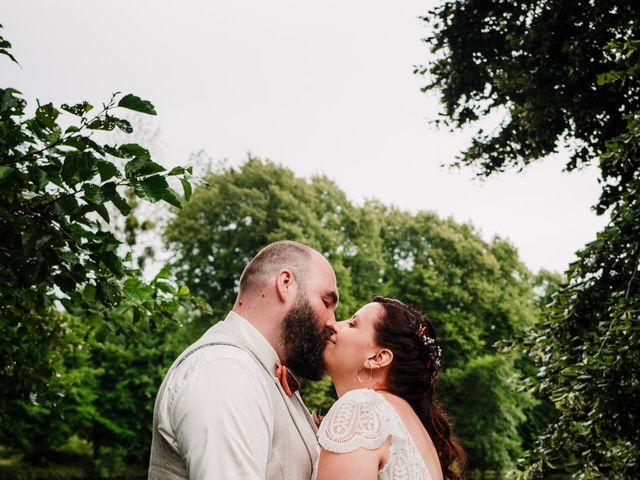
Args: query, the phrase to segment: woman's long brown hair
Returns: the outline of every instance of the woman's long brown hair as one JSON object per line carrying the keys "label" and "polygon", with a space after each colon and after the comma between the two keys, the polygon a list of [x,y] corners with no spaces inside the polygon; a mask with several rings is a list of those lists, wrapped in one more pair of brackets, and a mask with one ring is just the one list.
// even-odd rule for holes
{"label": "woman's long brown hair", "polygon": [[[435,374],[439,366],[435,360],[433,353],[437,346],[435,331],[432,324],[426,317],[413,308],[398,300],[377,296],[372,301],[381,304],[384,312],[375,326],[376,343],[381,347],[387,348],[393,352],[394,359],[389,368],[387,388],[389,392],[399,396],[408,402],[425,427],[436,447],[442,469],[443,477],[448,480],[462,480],[466,461],[466,456],[459,441],[453,433],[446,414],[440,405],[434,400]],[[419,333],[421,328],[426,336],[434,340],[434,344],[426,345]]]}

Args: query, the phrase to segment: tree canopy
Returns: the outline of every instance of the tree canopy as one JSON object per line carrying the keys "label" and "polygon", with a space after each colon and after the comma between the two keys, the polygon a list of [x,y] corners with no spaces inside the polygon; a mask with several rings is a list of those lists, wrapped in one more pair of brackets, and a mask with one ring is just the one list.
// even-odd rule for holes
{"label": "tree canopy", "polygon": [[[306,243],[323,253],[335,269],[342,300],[336,315],[345,319],[377,293],[407,300],[429,315],[435,323],[444,351],[441,398],[452,414],[459,433],[470,454],[472,468],[504,473],[512,469],[524,446],[520,428],[525,421],[524,410],[532,405],[528,396],[517,392],[511,381],[519,375],[515,357],[498,353],[494,343],[498,340],[520,333],[537,321],[533,290],[534,280],[510,244],[498,237],[486,243],[472,226],[441,218],[430,212],[410,213],[372,201],[360,206],[353,204],[335,184],[322,175],[307,180],[295,177],[289,169],[252,157],[237,168],[220,168],[205,177],[209,187],[196,189],[189,205],[182,209],[166,230],[167,242],[176,255],[172,263],[179,280],[210,303],[215,314],[197,321],[201,333],[213,322],[221,320],[234,302],[239,276],[246,263],[258,250],[271,241],[288,238]],[[308,406],[326,411],[335,399],[329,383],[305,385],[303,395]],[[469,410],[482,415],[486,423],[478,429],[475,417],[468,417]],[[475,395],[483,395],[484,401],[468,394],[476,383]],[[482,440],[487,434],[487,427],[496,441]]]}
{"label": "tree canopy", "polygon": [[569,170],[597,160],[601,174],[602,196],[594,207],[597,213],[610,213],[611,221],[600,234],[577,253],[578,259],[568,266],[565,283],[558,288],[544,314],[545,320],[523,337],[522,348],[536,363],[538,371],[527,380],[539,396],[553,402],[560,415],[551,423],[523,464],[524,477],[538,478],[552,472],[568,472],[576,478],[635,478],[639,476],[640,431],[636,406],[640,401],[639,309],[640,209],[640,84],[637,77],[640,70],[640,7],[636,2],[574,1],[517,2],[456,0],[443,2],[424,18],[434,29],[427,41],[437,57],[426,67],[417,70],[430,78],[424,90],[438,90],[444,107],[443,122],[455,129],[494,112],[504,116],[495,133],[478,132],[469,147],[460,155],[458,164],[474,166],[481,175],[490,175],[508,168],[520,168],[563,147],[570,151]]}
{"label": "tree canopy", "polygon": [[[51,449],[67,442],[72,434],[82,434],[100,449],[99,424],[114,437],[126,431],[118,422],[116,413],[106,414],[101,388],[111,388],[104,381],[106,371],[119,372],[112,377],[120,382],[125,366],[111,361],[108,366],[95,357],[107,338],[139,338],[141,333],[173,320],[187,302],[188,289],[179,287],[166,268],[150,282],[144,281],[140,272],[132,266],[125,243],[114,233],[112,218],[131,215],[131,207],[124,193],[152,202],[163,201],[179,209],[191,194],[190,168],[176,167],[169,171],[153,161],[148,150],[136,143],[115,145],[101,140],[100,132],[119,130],[131,134],[133,127],[117,113],[126,110],[155,116],[153,104],[132,94],[115,94],[97,110],[88,101],[57,107],[50,103],[37,103],[31,115],[21,94],[13,88],[0,88],[0,319],[0,435],[3,447],[11,447],[37,462],[51,453]],[[12,61],[9,42],[0,36],[0,53]],[[183,187],[184,199],[169,185],[172,178]],[[115,404],[125,401],[122,388],[111,400]]]}
{"label": "tree canopy", "polygon": [[495,132],[478,131],[470,146],[461,154],[460,163],[474,166],[483,176],[512,167],[521,168],[528,163],[557,151],[563,143],[570,152],[569,170],[590,162],[605,150],[606,141],[625,131],[625,115],[640,109],[640,91],[636,85],[628,82],[623,86],[602,82],[602,76],[632,60],[623,58],[607,47],[611,42],[640,37],[640,7],[636,2],[593,0],[528,1],[496,0],[456,0],[443,2],[423,18],[434,31],[426,40],[436,59],[418,71],[427,74],[428,82],[423,89],[438,91],[444,108],[441,121],[455,129],[493,113],[503,119]]}

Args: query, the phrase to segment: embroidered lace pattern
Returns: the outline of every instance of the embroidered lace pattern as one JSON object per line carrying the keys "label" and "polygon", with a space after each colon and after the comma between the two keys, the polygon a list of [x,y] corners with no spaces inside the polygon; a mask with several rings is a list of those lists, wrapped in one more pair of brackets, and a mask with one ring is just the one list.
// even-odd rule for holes
{"label": "embroidered lace pattern", "polygon": [[388,461],[378,473],[378,480],[428,480],[432,479],[416,446],[398,414],[382,395],[370,389],[358,389],[346,393],[335,403],[321,423],[318,434],[320,445],[327,450],[338,453],[346,453],[358,448],[377,449],[391,436],[391,443]]}

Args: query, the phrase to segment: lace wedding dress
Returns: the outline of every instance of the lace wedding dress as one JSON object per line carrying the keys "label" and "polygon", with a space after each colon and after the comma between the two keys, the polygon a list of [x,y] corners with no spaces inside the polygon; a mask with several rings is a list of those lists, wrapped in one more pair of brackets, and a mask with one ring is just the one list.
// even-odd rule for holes
{"label": "lace wedding dress", "polygon": [[320,445],[327,450],[339,453],[346,453],[359,448],[378,449],[391,434],[391,443],[388,461],[378,473],[378,480],[433,480],[414,442],[399,415],[381,394],[369,389],[357,389],[349,392],[342,396],[332,407],[321,423],[318,434]]}

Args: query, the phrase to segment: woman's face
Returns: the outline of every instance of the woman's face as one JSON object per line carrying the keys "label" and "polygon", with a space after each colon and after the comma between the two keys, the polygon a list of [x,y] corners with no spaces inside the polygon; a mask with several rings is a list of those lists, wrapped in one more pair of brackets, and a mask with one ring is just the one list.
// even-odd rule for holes
{"label": "woman's face", "polygon": [[381,304],[373,302],[362,307],[348,320],[337,322],[337,333],[330,338],[324,352],[324,360],[327,371],[334,381],[345,376],[356,378],[358,370],[366,365],[367,359],[375,355],[379,349],[374,343],[375,331],[374,326],[379,320],[383,313]]}

